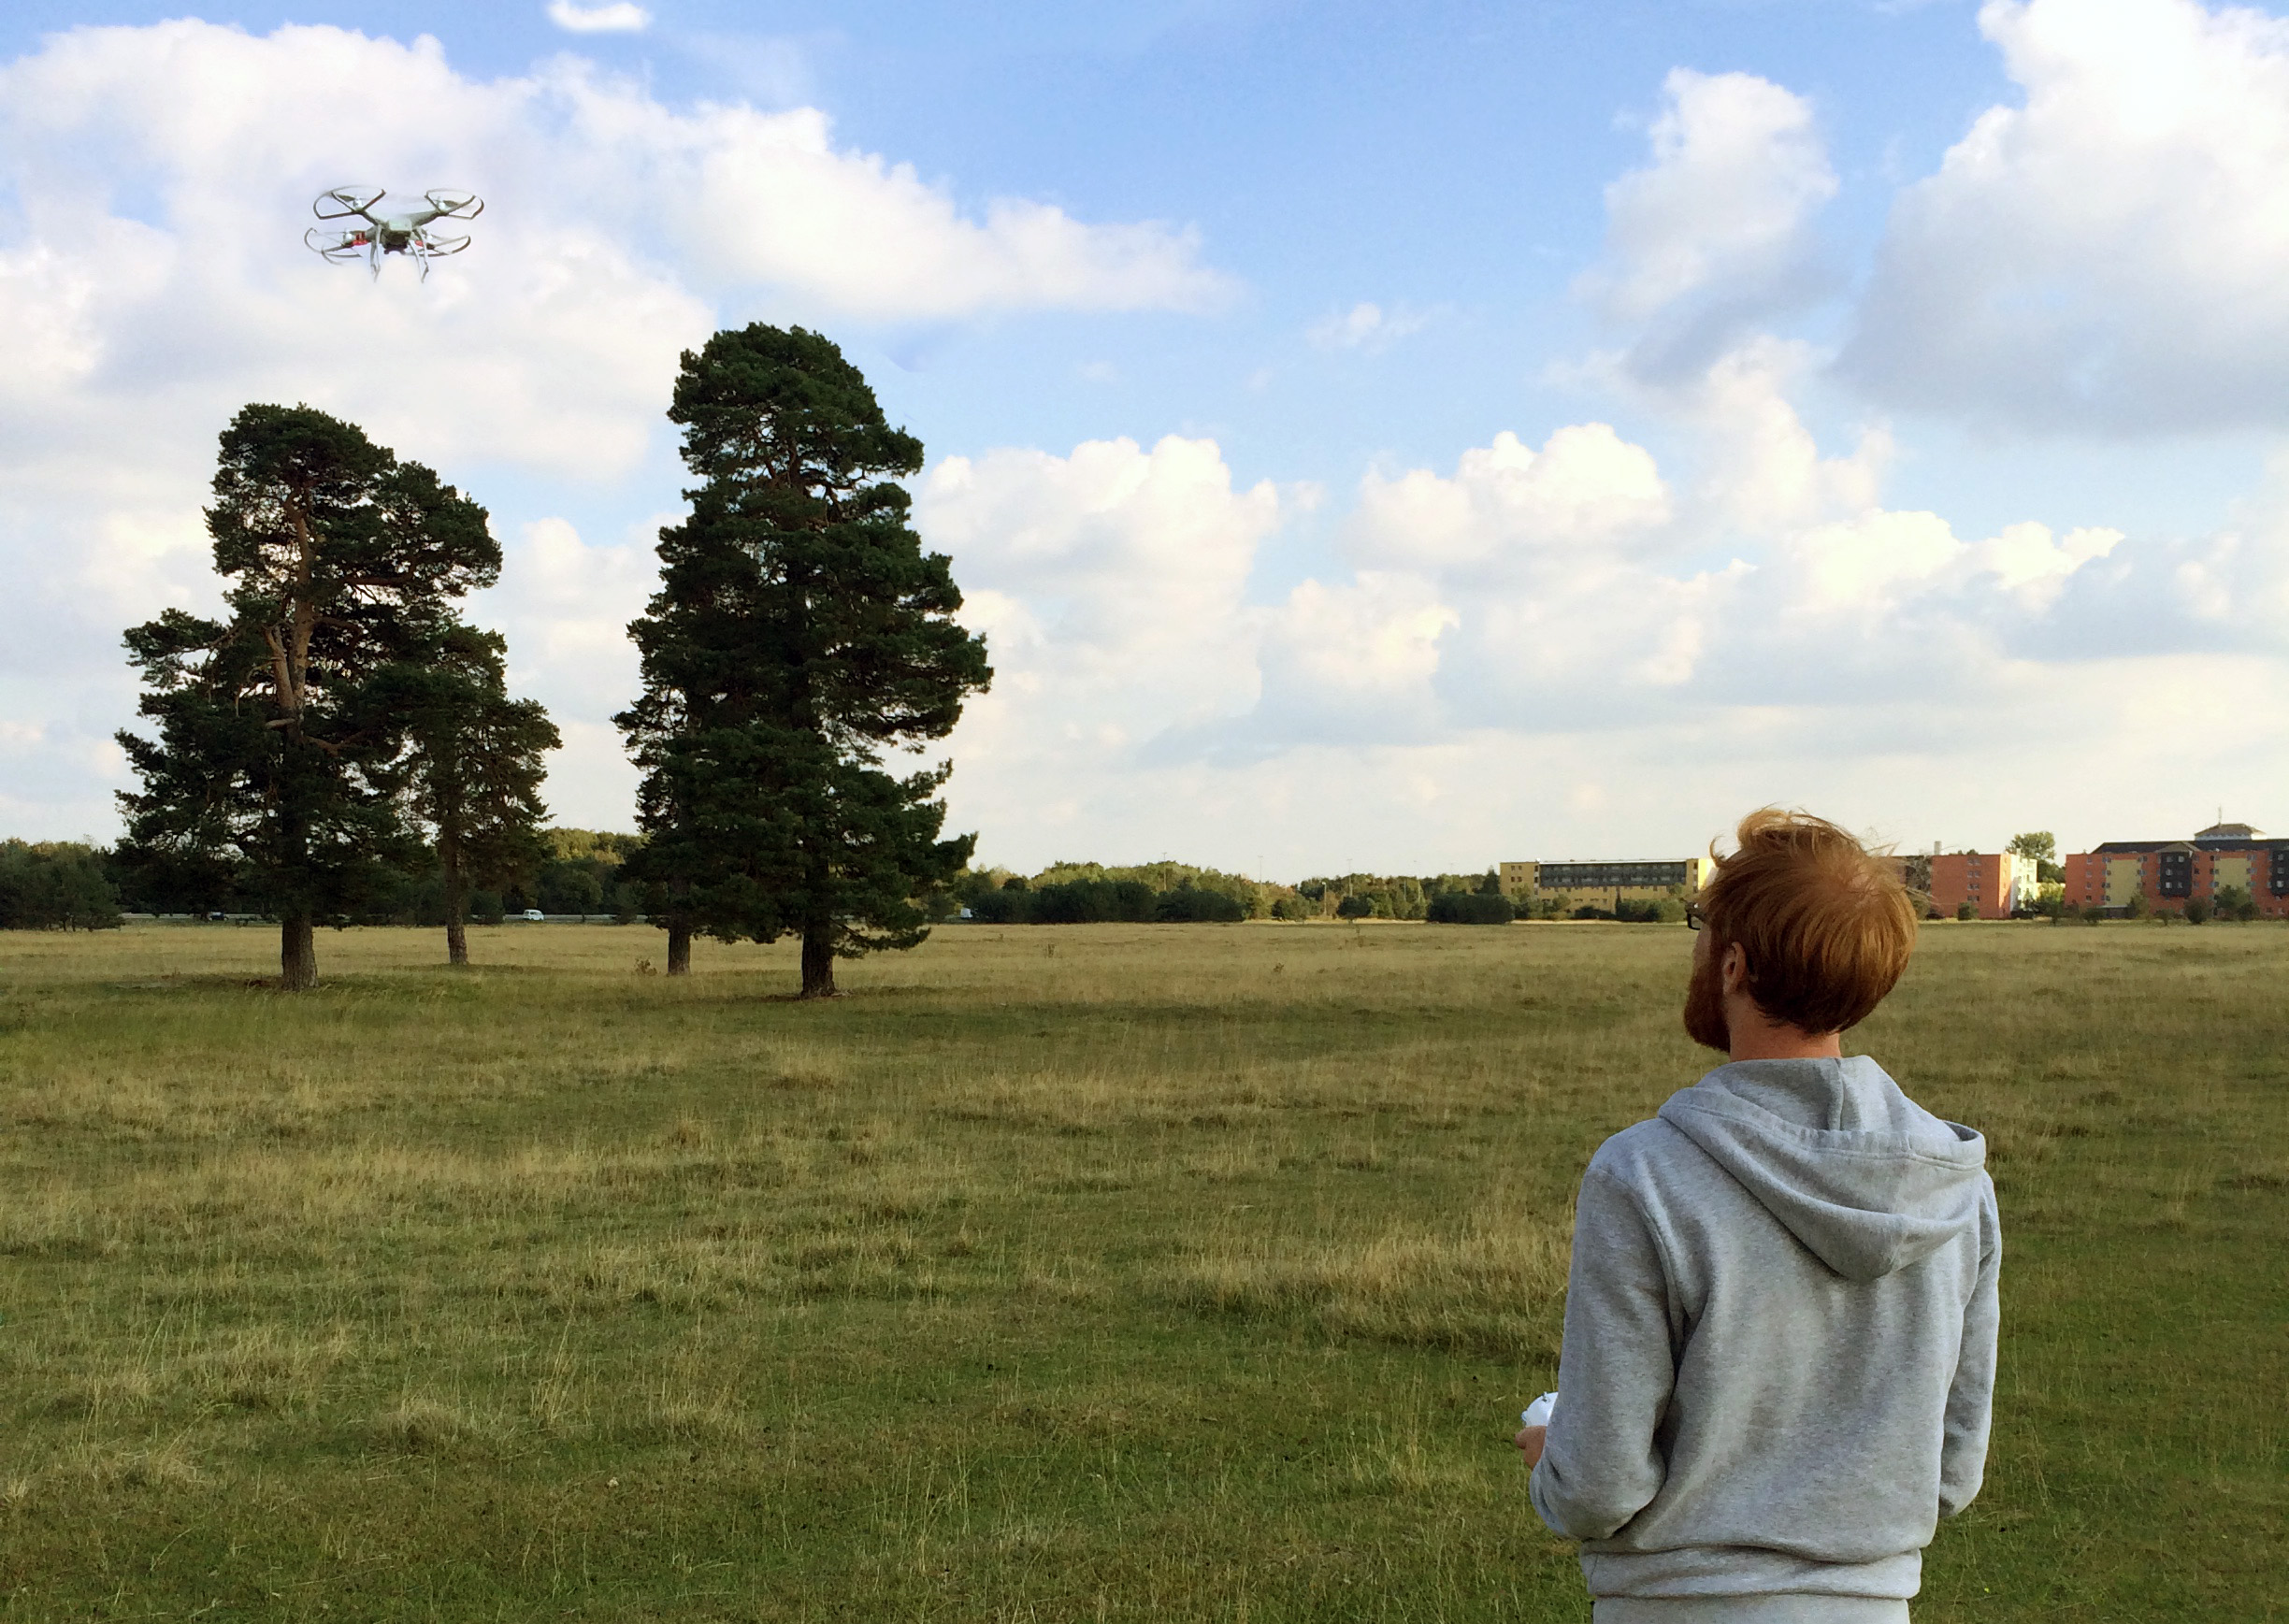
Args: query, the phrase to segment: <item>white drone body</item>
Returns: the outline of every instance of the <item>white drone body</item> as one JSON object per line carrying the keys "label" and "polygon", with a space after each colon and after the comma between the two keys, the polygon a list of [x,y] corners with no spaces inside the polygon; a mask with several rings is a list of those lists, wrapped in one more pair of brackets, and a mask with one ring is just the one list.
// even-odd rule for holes
{"label": "white drone body", "polygon": [[306,232],[305,244],[333,263],[351,263],[364,258],[377,280],[383,254],[409,254],[420,264],[422,279],[425,280],[431,258],[459,252],[468,246],[468,237],[441,237],[429,229],[434,223],[444,219],[471,220],[482,211],[483,202],[472,194],[441,189],[425,193],[425,207],[396,214],[377,214],[374,208],[386,194],[382,188],[353,186],[330,190],[314,202],[313,210],[321,221],[358,221],[359,224],[329,228],[314,227]]}

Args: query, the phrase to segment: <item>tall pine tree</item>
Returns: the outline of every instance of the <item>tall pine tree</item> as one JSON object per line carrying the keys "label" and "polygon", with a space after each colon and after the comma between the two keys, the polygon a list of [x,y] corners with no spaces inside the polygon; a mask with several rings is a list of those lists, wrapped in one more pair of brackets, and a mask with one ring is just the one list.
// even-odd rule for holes
{"label": "tall pine tree", "polygon": [[411,812],[433,831],[435,851],[443,884],[449,963],[468,963],[466,931],[471,891],[478,884],[498,889],[530,877],[548,855],[540,829],[547,815],[539,793],[546,771],[542,756],[560,743],[559,732],[538,701],[510,699],[505,687],[505,640],[456,623],[445,627],[433,648],[378,681],[383,701],[405,726],[409,749],[406,764]]}
{"label": "tall pine tree", "polygon": [[945,737],[968,697],[990,682],[983,643],[951,618],[962,602],[944,554],[926,553],[908,521],[911,497],[898,481],[920,471],[923,451],[914,437],[890,427],[863,375],[822,335],[759,324],[716,334],[698,353],[684,352],[669,418],[684,427],[684,460],[701,483],[690,492],[691,518],[661,533],[662,588],[630,629],[641,654],[644,695],[617,719],[644,774],[638,812],[647,843],[634,860],[669,937],[669,972],[684,973],[695,931],[727,941],[799,936],[803,997],[833,996],[835,958],[917,944],[927,933],[927,900],[967,863],[975,836],[941,840],[944,808],[934,797],[951,764],[899,775],[885,769],[884,752]]}
{"label": "tall pine tree", "polygon": [[436,644],[453,619],[453,600],[497,579],[501,559],[482,509],[418,464],[400,462],[353,425],[305,406],[248,405],[223,433],[208,522],[216,569],[227,582],[223,620],[171,610],[125,635],[147,688],[138,711],[158,725],[155,741],[123,731],[118,737],[143,785],[120,797],[129,829],[120,855],[131,865],[207,871],[281,922],[281,986],[297,990],[316,985],[313,925],[353,913],[420,846],[403,813],[403,726],[381,690],[386,672]]}

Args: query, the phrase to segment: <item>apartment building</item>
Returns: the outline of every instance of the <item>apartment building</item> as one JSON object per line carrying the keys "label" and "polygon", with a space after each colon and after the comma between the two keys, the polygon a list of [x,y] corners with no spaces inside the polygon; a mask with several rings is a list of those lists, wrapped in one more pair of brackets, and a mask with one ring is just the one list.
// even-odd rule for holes
{"label": "apartment building", "polygon": [[1588,904],[1610,908],[1620,900],[1652,900],[1673,896],[1692,898],[1714,869],[1711,858],[1702,856],[1675,859],[1567,861],[1505,861],[1499,864],[1498,877],[1503,894],[1516,903],[1554,899],[1568,908]]}
{"label": "apartment building", "polygon": [[2221,889],[2232,888],[2253,899],[2262,917],[2289,917],[2289,840],[2269,840],[2247,824],[2219,823],[2183,841],[2106,841],[2091,852],[2066,856],[2065,900],[2084,909],[2124,913],[2138,898],[2152,912],[2180,912],[2188,900],[2200,897],[2214,906]]}
{"label": "apartment building", "polygon": [[1933,909],[1944,916],[1956,916],[1966,902],[1977,918],[2008,919],[2021,908],[2032,908],[2038,895],[2038,873],[2037,860],[2012,854],[1935,853],[1918,863],[1929,865],[1926,884]]}

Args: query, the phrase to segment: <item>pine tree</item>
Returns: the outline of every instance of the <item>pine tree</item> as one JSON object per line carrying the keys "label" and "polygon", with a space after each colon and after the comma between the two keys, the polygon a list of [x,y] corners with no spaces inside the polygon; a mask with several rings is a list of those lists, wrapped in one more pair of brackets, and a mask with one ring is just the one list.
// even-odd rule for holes
{"label": "pine tree", "polygon": [[433,648],[379,679],[385,701],[406,726],[409,741],[408,769],[411,811],[431,828],[444,891],[449,963],[468,964],[466,930],[472,887],[499,888],[531,878],[549,855],[540,829],[547,814],[539,794],[546,770],[541,757],[561,743],[558,731],[538,701],[510,699],[505,687],[505,640],[498,635],[455,624],[445,628]]}
{"label": "pine tree", "polygon": [[727,941],[800,937],[803,997],[833,996],[835,958],[917,944],[927,934],[927,901],[966,865],[975,837],[941,840],[947,763],[900,776],[885,769],[884,752],[945,737],[968,697],[990,682],[983,643],[951,618],[962,602],[944,554],[925,553],[908,521],[911,497],[898,481],[921,469],[921,443],[888,424],[865,378],[821,335],[758,324],[716,334],[699,353],[684,352],[669,418],[684,427],[684,459],[701,483],[686,494],[692,516],[661,533],[662,588],[631,629],[642,658],[644,695],[617,719],[644,774],[638,814],[647,842],[635,859],[669,940],[669,972],[684,973],[695,931]]}
{"label": "pine tree", "polygon": [[147,686],[138,712],[157,724],[157,740],[118,735],[143,787],[119,797],[130,826],[121,857],[131,866],[207,871],[281,920],[281,986],[297,991],[316,985],[313,925],[346,918],[419,850],[402,809],[402,723],[383,700],[378,678],[438,640],[452,618],[452,600],[497,578],[500,559],[482,509],[416,463],[402,463],[353,425],[305,406],[248,405],[223,433],[208,522],[217,572],[226,579],[226,618],[212,620],[171,609],[124,639]]}

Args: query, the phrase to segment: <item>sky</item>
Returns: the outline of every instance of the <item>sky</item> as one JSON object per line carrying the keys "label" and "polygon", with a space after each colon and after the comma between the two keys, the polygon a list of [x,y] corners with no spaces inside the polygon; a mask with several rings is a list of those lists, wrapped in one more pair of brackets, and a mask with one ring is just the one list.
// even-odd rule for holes
{"label": "sky", "polygon": [[[837,340],[929,454],[914,487],[916,529],[952,566],[997,673],[950,739],[949,829],[977,832],[980,864],[1182,859],[1260,875],[1479,870],[1501,859],[1686,855],[1760,804],[1799,805],[1903,848],[1985,848],[2044,827],[2066,849],[2186,834],[2218,818],[2289,826],[2289,9],[2152,0],[1635,0],[1533,4],[1160,0],[956,7],[895,3],[310,4],[289,11],[17,0],[0,18],[0,835],[113,840],[137,691],[119,634],[163,609],[218,603],[201,514],[220,430],[249,401],[305,402],[350,419],[485,504],[507,563],[469,614],[509,637],[512,688],[545,702],[565,734],[547,789],[558,823],[631,828],[634,779],[610,719],[638,689],[626,628],[655,585],[654,541],[686,483],[665,411],[680,352],[749,321],[812,326]],[[345,183],[481,193],[470,249],[432,271],[329,266],[302,245],[313,196]]]}

